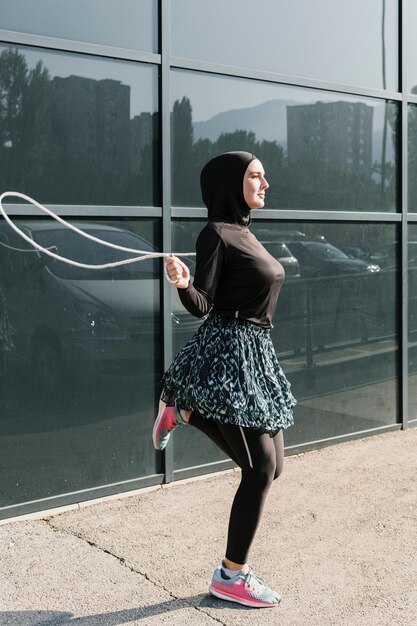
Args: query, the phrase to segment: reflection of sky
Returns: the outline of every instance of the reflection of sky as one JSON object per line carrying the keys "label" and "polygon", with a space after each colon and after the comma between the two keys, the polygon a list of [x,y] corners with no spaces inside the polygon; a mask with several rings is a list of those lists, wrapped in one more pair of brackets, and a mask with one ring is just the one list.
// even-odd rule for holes
{"label": "reflection of sky", "polygon": [[387,88],[394,90],[398,89],[398,0],[226,0],[175,0],[171,3],[172,25],[172,54],[180,56],[239,66],[243,66],[341,83],[347,83],[382,88],[382,51],[381,26],[383,1],[385,1],[385,31]]}
{"label": "reflection of sky", "polygon": [[[130,87],[130,112],[131,118],[143,112],[155,112],[158,108],[158,93],[156,69],[152,66],[126,61],[119,61],[86,55],[82,56],[65,52],[53,52],[32,48],[16,46],[19,51],[25,54],[26,62],[31,70],[40,59],[51,74],[51,80],[54,76],[67,77],[71,75],[80,76],[96,80],[109,79],[116,80]],[[4,45],[0,47],[0,53],[8,46]]]}
{"label": "reflection of sky", "polygon": [[138,50],[157,51],[157,35],[156,0],[94,0],[0,0],[1,28],[79,41],[90,42]]}

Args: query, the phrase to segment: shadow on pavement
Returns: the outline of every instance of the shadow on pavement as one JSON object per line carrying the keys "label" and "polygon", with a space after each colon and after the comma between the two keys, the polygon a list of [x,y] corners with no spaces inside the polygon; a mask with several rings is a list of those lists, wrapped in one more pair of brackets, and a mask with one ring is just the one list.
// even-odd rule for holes
{"label": "shadow on pavement", "polygon": [[81,617],[75,617],[71,612],[63,611],[0,611],[0,626],[118,626],[122,624],[140,620],[161,614],[191,608],[197,609],[202,608],[222,609],[251,610],[250,608],[237,604],[219,600],[207,594],[201,594],[184,598],[170,600],[153,605],[117,611],[110,613],[102,613]]}

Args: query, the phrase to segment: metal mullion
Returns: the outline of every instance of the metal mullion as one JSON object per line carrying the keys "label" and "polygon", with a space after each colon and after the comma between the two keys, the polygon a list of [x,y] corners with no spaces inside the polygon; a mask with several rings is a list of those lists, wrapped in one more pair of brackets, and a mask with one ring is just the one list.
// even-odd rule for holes
{"label": "metal mullion", "polygon": [[171,57],[170,62],[171,68],[189,70],[240,78],[247,78],[256,80],[305,88],[309,88],[347,94],[371,97],[375,97],[387,100],[394,100],[401,101],[402,97],[401,93],[393,91],[389,91],[373,88],[368,88],[350,84],[338,83],[334,83],[292,75],[288,75],[240,67],[219,64],[176,57]]}
{"label": "metal mullion", "polygon": [[401,181],[402,212],[401,243],[401,320],[401,405],[402,429],[408,428],[408,399],[409,379],[408,356],[408,241],[408,116],[407,88],[408,90],[407,73],[408,31],[408,13],[407,0],[402,0],[399,4],[400,14],[399,24],[401,28],[400,39],[401,43],[400,52],[401,72],[400,70],[402,95],[401,114]]}
{"label": "metal mullion", "polygon": [[408,102],[413,104],[417,104],[417,96],[415,95],[407,94],[407,100]]}
{"label": "metal mullion", "polygon": [[407,221],[411,223],[417,222],[417,213],[408,213],[407,216]]}
{"label": "metal mullion", "polygon": [[63,39],[14,31],[0,30],[0,43],[7,43],[17,45],[23,45],[48,49],[93,55],[135,61],[139,61],[147,63],[160,64],[161,58],[160,54],[116,47],[93,43]]}
{"label": "metal mullion", "polygon": [[[170,41],[170,0],[159,0],[161,68],[160,85],[162,137],[162,221],[162,243],[164,252],[171,252],[172,229],[171,224],[171,157],[170,90],[170,70],[169,63]],[[163,344],[163,369],[166,370],[172,360],[171,291],[173,287],[163,278],[162,283]],[[173,481],[174,471],[174,462],[173,437],[164,451],[165,467],[164,483]]]}
{"label": "metal mullion", "polygon": [[258,219],[301,221],[329,221],[370,222],[401,222],[401,214],[395,213],[375,212],[342,211],[288,210],[283,210],[277,209],[275,210],[260,210],[256,214],[254,221]]}
{"label": "metal mullion", "polygon": [[[329,222],[338,221],[363,222],[379,222],[384,223],[401,222],[402,218],[401,214],[397,213],[344,211],[322,211],[267,209],[257,209],[253,224],[258,220],[285,221],[325,221]],[[171,207],[171,214],[173,218],[198,219],[207,219],[207,210],[203,208],[191,207],[193,208],[177,207]]]}

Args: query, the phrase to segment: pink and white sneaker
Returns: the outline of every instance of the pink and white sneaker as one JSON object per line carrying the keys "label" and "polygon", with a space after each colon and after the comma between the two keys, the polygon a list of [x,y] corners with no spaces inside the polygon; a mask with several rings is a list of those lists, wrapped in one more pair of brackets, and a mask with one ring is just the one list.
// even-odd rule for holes
{"label": "pink and white sneaker", "polygon": [[154,424],[152,436],[153,445],[156,450],[163,450],[167,445],[171,433],[177,426],[182,424],[183,421],[177,409],[172,406],[166,406],[164,402],[160,401],[158,414]]}
{"label": "pink and white sneaker", "polygon": [[239,570],[233,577],[228,577],[224,572],[220,566],[215,570],[209,590],[211,594],[221,599],[238,603],[249,607],[262,608],[275,606],[279,604],[281,597],[279,594],[266,586],[261,578],[251,569],[246,572]]}

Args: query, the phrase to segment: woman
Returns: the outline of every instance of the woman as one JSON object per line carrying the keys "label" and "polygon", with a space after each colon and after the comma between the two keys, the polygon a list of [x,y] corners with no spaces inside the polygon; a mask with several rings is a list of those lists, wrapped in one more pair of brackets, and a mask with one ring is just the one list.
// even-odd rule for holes
{"label": "woman", "polygon": [[209,591],[217,597],[255,607],[275,606],[280,600],[279,594],[269,589],[247,564],[247,556],[260,519],[265,499],[272,481],[282,473],[284,451],[282,430],[293,424],[292,408],[295,404],[289,384],[278,363],[270,336],[277,299],[284,276],[284,269],[265,249],[249,230],[251,211],[264,206],[268,185],[262,165],[254,155],[246,152],[229,152],[216,157],[207,163],[200,174],[203,199],[208,209],[208,222],[198,237],[195,275],[192,281],[186,265],[174,255],[167,258],[165,269],[170,281],[176,285],[182,303],[189,312],[198,317],[209,315],[194,336],[178,354],[164,376],[160,407],[153,431],[153,442],[156,449],[163,450],[174,427],[187,422],[207,434],[242,470],[241,479],[231,510],[226,553],[221,566],[215,570]]}

